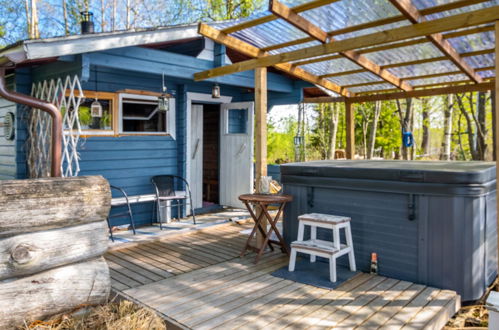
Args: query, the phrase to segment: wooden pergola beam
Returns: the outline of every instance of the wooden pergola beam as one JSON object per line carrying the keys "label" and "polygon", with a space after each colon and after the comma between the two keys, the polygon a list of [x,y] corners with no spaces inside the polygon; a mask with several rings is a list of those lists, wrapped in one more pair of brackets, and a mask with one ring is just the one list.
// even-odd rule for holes
{"label": "wooden pergola beam", "polygon": [[[400,22],[406,20],[406,16],[399,15],[361,24],[327,32],[329,37],[358,31],[379,26]],[[460,8],[470,6],[472,5],[490,1],[491,0],[457,0],[457,1],[423,9],[419,12],[424,16]],[[309,37],[299,39],[262,48],[265,51],[271,51],[286,47],[292,46],[309,42],[315,39]]]}
{"label": "wooden pergola beam", "polygon": [[290,8],[276,0],[270,0],[269,5],[269,10],[275,15],[283,19],[294,26],[307,34],[311,37],[323,43],[327,41],[328,37],[327,33],[319,27],[312,23],[308,20],[301,16]]}
{"label": "wooden pergola beam", "polygon": [[[198,29],[199,34],[200,34],[219,43],[253,58],[260,58],[268,55],[269,54],[252,45],[237,38],[228,35],[204,23],[200,23]],[[326,79],[314,75],[303,69],[297,67],[289,63],[279,63],[281,64],[274,65],[274,67],[286,73],[303,80],[322,87],[344,96],[354,96],[348,90]]]}
{"label": "wooden pergola beam", "polygon": [[256,59],[249,60],[197,73],[194,76],[197,81],[215,77],[254,69],[257,67],[272,66],[281,63],[288,62],[345,51],[413,38],[430,35],[436,33],[478,25],[492,22],[499,19],[499,6],[487,8],[430,21],[402,27],[386,31],[378,32],[353,38],[315,46],[308,47],[290,52],[266,56]]}
{"label": "wooden pergola beam", "polygon": [[[435,33],[427,36],[428,41],[429,40],[460,69],[474,81],[478,83],[483,81],[479,74],[477,74],[473,68],[466,63],[452,45],[445,39],[441,33]],[[414,5],[411,0],[389,0],[405,17],[414,24],[422,22],[426,20],[425,18]]]}
{"label": "wooden pergola beam", "polygon": [[[301,16],[293,12],[290,8],[275,0],[271,0],[270,5],[270,11],[272,12],[294,26],[318,40],[324,43],[327,41],[327,33],[317,26]],[[387,82],[403,90],[408,91],[412,90],[412,86],[388,71],[384,69],[364,56],[353,50],[350,50],[340,53],[342,56],[347,58],[358,65],[380,77]],[[330,42],[335,42],[335,40],[331,37]]]}
{"label": "wooden pergola beam", "polygon": [[418,90],[407,92],[397,92],[381,94],[361,96],[357,96],[349,98],[343,97],[318,97],[304,98],[303,103],[321,103],[344,102],[348,100],[353,103],[371,102],[410,98],[419,97],[424,97],[459,93],[463,93],[477,91],[488,91],[494,89],[495,83],[493,82],[487,82],[476,84],[471,83],[466,85],[450,86],[438,88]]}

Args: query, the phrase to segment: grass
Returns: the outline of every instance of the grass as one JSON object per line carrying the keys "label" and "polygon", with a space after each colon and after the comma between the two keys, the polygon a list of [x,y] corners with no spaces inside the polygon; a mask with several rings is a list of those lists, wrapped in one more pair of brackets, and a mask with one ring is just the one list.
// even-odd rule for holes
{"label": "grass", "polygon": [[48,320],[44,321],[36,321],[26,325],[19,329],[28,330],[82,330],[86,329],[99,330],[122,330],[135,329],[139,330],[154,329],[154,330],[167,329],[164,321],[156,314],[152,311],[138,306],[129,301],[124,300],[120,302],[111,302],[107,304],[93,307],[82,307],[70,313],[55,316]]}

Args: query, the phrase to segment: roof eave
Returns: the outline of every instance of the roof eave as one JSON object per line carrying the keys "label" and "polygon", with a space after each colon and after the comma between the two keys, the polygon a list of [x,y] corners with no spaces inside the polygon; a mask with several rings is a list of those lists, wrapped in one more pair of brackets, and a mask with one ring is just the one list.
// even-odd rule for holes
{"label": "roof eave", "polygon": [[21,63],[27,60],[27,54],[23,43],[20,44],[14,47],[9,48],[3,51],[0,51],[0,67],[4,67],[11,66]]}
{"label": "roof eave", "polygon": [[0,66],[11,66],[28,61],[38,60],[55,57],[101,51],[118,48],[166,42],[200,37],[197,31],[197,25],[185,25],[176,27],[139,31],[123,31],[111,33],[98,34],[76,35],[71,36],[45,39],[28,40],[12,45],[0,52]]}

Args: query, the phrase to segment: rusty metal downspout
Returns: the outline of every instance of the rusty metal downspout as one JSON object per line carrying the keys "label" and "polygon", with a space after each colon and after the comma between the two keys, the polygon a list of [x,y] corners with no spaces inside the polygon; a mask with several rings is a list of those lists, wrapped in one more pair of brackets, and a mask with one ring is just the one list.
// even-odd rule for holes
{"label": "rusty metal downspout", "polygon": [[56,106],[52,104],[27,95],[11,91],[8,90],[5,79],[5,68],[0,68],[0,96],[10,101],[43,111],[49,114],[52,118],[51,165],[51,177],[61,177],[61,165],[62,143],[62,116]]}

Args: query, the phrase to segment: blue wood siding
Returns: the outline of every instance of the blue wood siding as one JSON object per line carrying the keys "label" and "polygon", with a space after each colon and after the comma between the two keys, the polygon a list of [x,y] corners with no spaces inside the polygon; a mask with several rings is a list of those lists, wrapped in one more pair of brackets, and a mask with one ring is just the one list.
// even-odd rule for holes
{"label": "blue wood siding", "polygon": [[[0,180],[5,179],[22,179],[26,177],[26,158],[25,154],[26,130],[26,115],[23,106],[11,102],[0,98],[0,121],[2,123],[7,112],[11,112],[15,114],[15,136],[14,140],[6,140],[4,137],[3,129],[0,129]],[[18,69],[15,74],[7,78],[7,84],[9,89],[25,94],[29,94],[31,89],[31,83],[29,69]]]}
{"label": "blue wood siding", "polygon": [[[113,185],[121,187],[130,195],[149,194],[154,192],[153,187],[150,182],[150,178],[155,175],[166,174],[177,174],[177,148],[176,141],[169,136],[125,136],[121,137],[91,137],[81,140],[79,147],[81,175],[102,175]],[[137,224],[148,224],[151,220],[152,203],[133,204],[134,217]],[[112,218],[113,225],[129,223],[128,218]],[[124,210],[112,210],[120,213]],[[119,196],[114,191],[112,195]]]}
{"label": "blue wood siding", "polygon": [[[4,132],[3,128],[0,128],[0,179],[15,179],[17,171],[16,162],[16,140],[9,140],[5,139]],[[5,99],[0,98],[0,122],[4,123],[3,122],[6,115],[9,112],[17,113],[15,104]],[[13,88],[14,80],[12,76],[7,79],[8,88],[11,89]]]}

